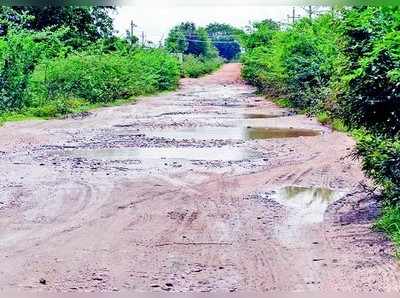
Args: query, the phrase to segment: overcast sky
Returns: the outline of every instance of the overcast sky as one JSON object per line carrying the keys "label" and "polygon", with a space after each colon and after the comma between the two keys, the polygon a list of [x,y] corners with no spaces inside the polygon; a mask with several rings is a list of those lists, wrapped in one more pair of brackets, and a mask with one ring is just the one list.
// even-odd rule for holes
{"label": "overcast sky", "polygon": [[[292,13],[292,6],[276,6],[260,5],[256,3],[251,3],[245,6],[231,4],[223,6],[224,0],[214,0],[215,5],[208,4],[198,5],[195,4],[189,5],[190,1],[185,1],[186,5],[175,4],[177,5],[167,4],[166,1],[147,0],[135,5],[118,7],[114,19],[114,24],[115,28],[121,34],[125,34],[125,31],[129,28],[131,20],[138,26],[135,30],[135,35],[140,36],[142,31],[145,32],[146,39],[157,42],[166,37],[169,30],[175,25],[185,21],[191,21],[200,26],[204,26],[211,22],[222,22],[231,24],[238,27],[243,27],[249,24],[249,21],[259,21],[267,18],[271,18],[277,21],[287,21],[287,15]],[[298,7],[296,13],[304,14],[304,11]]]}

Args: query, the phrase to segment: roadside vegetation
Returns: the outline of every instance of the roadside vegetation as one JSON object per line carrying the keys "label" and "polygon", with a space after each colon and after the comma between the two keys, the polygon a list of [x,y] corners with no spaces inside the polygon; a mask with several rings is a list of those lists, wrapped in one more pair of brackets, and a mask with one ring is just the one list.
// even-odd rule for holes
{"label": "roadside vegetation", "polygon": [[339,130],[348,130],[357,140],[357,154],[362,157],[362,165],[365,172],[380,187],[384,206],[381,218],[375,226],[387,232],[400,248],[400,100],[400,7],[357,7],[328,12],[312,19],[304,18],[285,28],[269,20],[255,24],[241,35],[241,44],[247,51],[242,57],[244,78],[278,103],[297,108],[318,118],[323,124],[327,124]]}
{"label": "roadside vegetation", "polygon": [[217,70],[224,61],[213,42],[223,37],[218,33],[218,24],[212,24],[214,41],[210,39],[209,34],[205,28],[198,28],[192,23],[184,23],[172,29],[164,46],[156,48],[140,44],[137,37],[127,31],[126,37],[115,37],[111,15],[114,9],[110,7],[38,7],[32,6],[10,7],[0,6],[0,122],[33,118],[49,118],[76,112],[81,112],[94,107],[116,104],[129,100],[134,100],[135,96],[144,95],[166,90],[174,90],[178,85],[180,77],[198,77]]}
{"label": "roadside vegetation", "polygon": [[171,29],[167,38],[165,46],[169,52],[179,57],[182,63],[181,73],[183,77],[191,77],[195,78],[205,74],[213,72],[221,66],[224,60],[219,56],[218,51],[212,42],[205,28],[199,27],[198,29],[195,24],[190,22],[186,22],[178,25]]}
{"label": "roadside vegetation", "polygon": [[128,99],[132,97],[176,88],[181,74],[181,67],[178,60],[163,49],[152,49],[140,47],[134,38],[122,38],[113,36],[112,20],[109,14],[112,8],[94,7],[63,7],[57,8],[15,7],[17,8],[1,7],[0,14],[0,122],[35,117],[54,117],[69,113],[81,111],[104,104],[110,104],[118,100]]}

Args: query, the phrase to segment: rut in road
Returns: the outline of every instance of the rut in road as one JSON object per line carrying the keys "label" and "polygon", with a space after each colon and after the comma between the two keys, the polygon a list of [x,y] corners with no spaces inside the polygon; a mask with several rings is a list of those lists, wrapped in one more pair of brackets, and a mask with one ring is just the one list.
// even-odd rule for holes
{"label": "rut in road", "polygon": [[59,120],[10,123],[0,129],[0,188],[0,288],[4,290],[50,290],[71,291],[94,290],[183,291],[308,290],[399,291],[399,268],[393,256],[393,249],[386,239],[370,228],[378,212],[377,203],[360,190],[360,182],[368,183],[362,173],[359,164],[349,156],[355,143],[347,136],[320,125],[314,120],[278,107],[256,94],[254,89],[240,81],[240,64],[228,64],[215,74],[198,79],[184,79],[178,91],[140,99],[137,104],[95,110],[82,116]]}

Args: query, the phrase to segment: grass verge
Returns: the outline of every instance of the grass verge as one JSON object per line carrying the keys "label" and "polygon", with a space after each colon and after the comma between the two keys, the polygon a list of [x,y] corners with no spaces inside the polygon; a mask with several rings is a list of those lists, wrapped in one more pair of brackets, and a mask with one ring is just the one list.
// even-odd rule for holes
{"label": "grass verge", "polygon": [[393,242],[396,248],[396,256],[400,259],[400,206],[388,206],[383,209],[380,217],[377,221],[375,225],[377,229],[386,233]]}

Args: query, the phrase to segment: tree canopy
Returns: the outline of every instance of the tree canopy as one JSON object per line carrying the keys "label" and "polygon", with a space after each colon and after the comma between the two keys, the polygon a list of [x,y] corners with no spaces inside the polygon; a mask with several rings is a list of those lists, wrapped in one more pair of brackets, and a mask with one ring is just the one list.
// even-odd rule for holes
{"label": "tree canopy", "polygon": [[175,53],[182,53],[187,55],[191,54],[197,56],[212,57],[217,55],[216,50],[212,44],[205,29],[200,27],[197,29],[195,24],[190,22],[185,22],[178,25],[171,29],[167,38],[165,45],[168,51]]}
{"label": "tree canopy", "polygon": [[219,55],[227,60],[231,60],[238,57],[241,51],[240,45],[238,41],[238,37],[242,31],[228,24],[214,23],[210,23],[206,28],[207,33],[213,44],[217,48]]}
{"label": "tree canopy", "polygon": [[9,29],[14,28],[26,29],[35,31],[39,31],[48,28],[56,29],[63,28],[68,28],[68,32],[65,36],[65,40],[73,47],[79,47],[88,42],[92,42],[102,38],[110,38],[113,33],[113,21],[110,12],[115,8],[102,6],[85,7],[81,6],[66,6],[60,7],[46,6],[42,7],[36,6],[20,6],[6,7],[2,6],[0,9],[0,34],[5,35]]}

